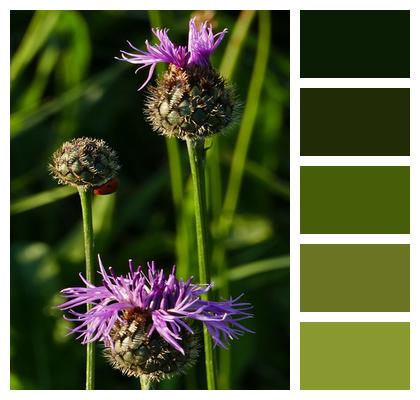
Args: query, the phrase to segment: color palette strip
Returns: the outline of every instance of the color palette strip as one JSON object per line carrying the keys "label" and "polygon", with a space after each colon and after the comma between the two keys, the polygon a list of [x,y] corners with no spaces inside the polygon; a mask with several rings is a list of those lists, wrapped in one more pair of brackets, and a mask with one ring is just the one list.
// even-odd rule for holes
{"label": "color palette strip", "polygon": [[300,306],[302,312],[410,312],[410,246],[405,244],[302,244],[300,260]]}
{"label": "color palette strip", "polygon": [[306,10],[301,12],[300,19],[300,48],[301,78],[408,78],[410,74],[410,15],[408,10],[330,10]]}
{"label": "color palette strip", "polygon": [[410,389],[410,323],[390,322],[371,323],[353,322],[334,322],[330,323],[320,322],[309,322],[301,324],[301,358],[300,362],[301,374],[301,389],[320,390],[405,390]]}
{"label": "color palette strip", "polygon": [[300,122],[301,156],[408,156],[410,152],[410,90],[406,88],[374,88],[368,88],[354,89],[350,88],[316,89],[301,89],[300,96]]}
{"label": "color palette strip", "polygon": [[365,167],[353,166],[349,167],[337,166],[320,167],[316,166],[301,166],[300,200],[301,234],[408,234],[410,230],[410,212],[409,167],[401,166],[369,166]]}
{"label": "color palette strip", "polygon": [[[317,244],[300,244],[300,312],[345,313],[379,313],[390,321],[391,315],[387,312],[410,312],[410,244],[370,244],[364,234],[410,234],[410,166],[387,166],[389,158],[383,158],[380,166],[354,166],[354,159],[348,159],[353,166],[300,166],[300,234],[358,235],[356,244],[330,244],[328,238],[320,236]],[[300,155],[321,157],[340,156],[410,156],[410,88],[357,88],[357,82],[350,88],[342,88],[338,79],[335,88],[300,88]],[[300,389],[349,390],[405,390],[410,388],[410,322],[324,322],[320,319],[328,315],[335,319],[335,314],[324,314],[315,322],[300,322]],[[410,78],[410,10],[305,10],[300,13],[300,78]],[[377,158],[370,158],[366,164],[372,165]],[[349,314],[338,314],[342,320]],[[317,314],[311,314],[311,319],[317,319]]]}

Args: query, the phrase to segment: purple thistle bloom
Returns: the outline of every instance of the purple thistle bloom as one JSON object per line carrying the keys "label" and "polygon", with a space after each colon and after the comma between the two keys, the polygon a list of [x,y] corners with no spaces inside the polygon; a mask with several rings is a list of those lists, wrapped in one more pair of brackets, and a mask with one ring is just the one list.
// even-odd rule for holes
{"label": "purple thistle bloom", "polygon": [[206,22],[202,23],[197,27],[195,23],[195,18],[192,18],[189,23],[188,47],[176,45],[170,40],[167,33],[169,29],[152,29],[152,31],[158,39],[160,43],[156,45],[150,45],[146,39],[146,52],[135,47],[128,41],[129,45],[136,53],[121,50],[121,57],[116,57],[118,60],[140,65],[135,72],[146,67],[150,67],[148,77],[139,90],[145,87],[152,77],[156,64],[160,62],[171,64],[183,69],[189,66],[198,65],[206,66],[210,64],[209,57],[219,45],[227,31],[227,29],[213,35],[212,26]]}
{"label": "purple thistle bloom", "polygon": [[[83,344],[96,341],[103,341],[105,346],[112,347],[112,339],[110,334],[114,325],[124,324],[123,312],[132,311],[149,319],[148,338],[156,333],[175,349],[184,354],[184,350],[182,346],[182,335],[186,333],[190,334],[194,333],[189,323],[194,320],[202,322],[206,326],[215,345],[225,348],[229,339],[236,339],[245,332],[253,332],[243,326],[240,321],[253,317],[248,311],[253,307],[248,303],[239,302],[240,297],[224,301],[207,301],[200,298],[204,293],[209,292],[213,285],[207,284],[201,285],[192,283],[192,277],[186,281],[176,279],[174,266],[170,275],[166,276],[163,270],[156,269],[154,262],[148,263],[148,268],[145,273],[140,266],[134,270],[132,260],[128,260],[130,272],[124,276],[116,276],[112,268],[107,271],[98,256],[102,286],[95,286],[79,274],[86,287],[77,287],[64,289],[60,292],[69,300],[59,306],[60,310],[67,310],[74,316],[66,320],[79,323],[70,333],[77,333]],[[88,304],[93,307],[87,312],[77,312],[72,308]]]}

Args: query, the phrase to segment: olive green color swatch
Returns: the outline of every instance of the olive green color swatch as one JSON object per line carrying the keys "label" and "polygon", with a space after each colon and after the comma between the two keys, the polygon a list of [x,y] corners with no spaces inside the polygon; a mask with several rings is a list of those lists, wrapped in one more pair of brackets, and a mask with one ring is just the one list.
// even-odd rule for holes
{"label": "olive green color swatch", "polygon": [[302,156],[410,156],[410,90],[406,88],[336,88],[330,89],[306,88],[300,90],[300,152]]}
{"label": "olive green color swatch", "polygon": [[408,244],[303,244],[300,248],[300,308],[302,312],[410,312],[410,248]]}
{"label": "olive green color swatch", "polygon": [[300,388],[306,390],[408,390],[410,386],[410,327],[408,322],[327,322],[303,322],[300,328]]}
{"label": "olive green color swatch", "polygon": [[410,12],[405,10],[305,10],[300,12],[300,70],[302,78],[410,78]]}
{"label": "olive green color swatch", "polygon": [[410,171],[408,166],[302,166],[300,172],[300,229],[302,234],[410,234]]}

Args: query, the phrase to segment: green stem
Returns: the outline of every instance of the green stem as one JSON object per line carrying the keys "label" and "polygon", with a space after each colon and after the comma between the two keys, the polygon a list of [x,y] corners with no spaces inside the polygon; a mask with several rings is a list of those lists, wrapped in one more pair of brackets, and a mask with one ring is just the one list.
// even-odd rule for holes
{"label": "green stem", "polygon": [[[90,189],[86,191],[79,189],[79,193],[81,202],[83,226],[85,253],[86,267],[86,279],[90,282],[94,283],[94,248],[92,214],[92,190]],[[87,343],[86,364],[86,390],[93,390],[95,381],[95,348],[94,343]],[[87,308],[88,312],[92,307],[88,303]]]}
{"label": "green stem", "polygon": [[183,184],[184,180],[183,176],[181,159],[178,141],[172,138],[166,138],[167,151],[168,155],[169,166],[171,185],[172,196],[174,207],[174,212],[176,219],[176,228],[175,243],[177,267],[177,271],[180,277],[186,278],[189,277],[189,267],[190,263],[189,252],[188,225],[184,209],[185,207],[184,191]]}
{"label": "green stem", "polygon": [[141,390],[152,390],[154,389],[154,385],[148,377],[144,376],[140,376],[140,384]]}
{"label": "green stem", "polygon": [[[210,282],[208,238],[208,228],[206,202],[205,183],[205,174],[204,169],[205,157],[204,140],[187,140],[188,151],[193,185],[194,201],[194,205],[196,220],[197,248],[198,253],[199,279],[202,284]],[[212,344],[210,336],[206,328],[203,328],[204,338],[205,358],[207,382],[207,386],[209,390],[216,389],[215,380],[214,357]],[[208,300],[208,294],[204,294],[203,299]]]}
{"label": "green stem", "polygon": [[[171,138],[166,138],[166,144],[168,157],[170,176],[171,188],[174,207],[174,213],[176,217],[176,228],[175,243],[177,271],[178,275],[186,279],[190,276],[189,265],[190,267],[188,225],[188,219],[185,212],[184,191],[184,181],[182,163],[180,153],[178,140]],[[150,24],[152,28],[162,27],[162,16],[159,10],[149,10],[148,13]],[[160,75],[164,73],[165,69],[163,63],[156,66],[156,72]]]}

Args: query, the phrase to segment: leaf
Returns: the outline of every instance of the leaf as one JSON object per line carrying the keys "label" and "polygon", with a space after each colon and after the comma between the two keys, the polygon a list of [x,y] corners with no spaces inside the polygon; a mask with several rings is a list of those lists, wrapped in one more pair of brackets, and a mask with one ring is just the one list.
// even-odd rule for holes
{"label": "leaf", "polygon": [[60,49],[54,44],[52,44],[47,46],[40,57],[35,73],[34,79],[23,94],[21,100],[20,98],[18,109],[21,110],[27,110],[34,107],[38,107],[40,103],[51,73],[53,72],[60,54]]}
{"label": "leaf", "polygon": [[273,232],[271,221],[264,217],[257,215],[236,215],[232,228],[231,234],[225,242],[227,248],[231,249],[254,245],[262,242],[268,239],[272,236]]}
{"label": "leaf", "polygon": [[21,73],[31,61],[47,40],[50,34],[56,25],[60,15],[60,11],[51,11],[39,10],[41,11],[36,11],[21,43],[11,61],[10,73],[11,77],[11,83],[12,85]]}
{"label": "leaf", "polygon": [[31,210],[35,208],[49,204],[67,197],[76,193],[77,193],[75,189],[67,186],[52,189],[32,195],[11,202],[11,214],[16,214]]}
{"label": "leaf", "polygon": [[238,201],[249,147],[257,115],[258,108],[266,71],[270,49],[271,26],[270,21],[270,12],[263,10],[259,12],[259,33],[256,57],[248,90],[247,98],[235,147],[232,159],[232,164],[229,176],[222,212],[223,217],[221,223],[224,227],[223,231],[227,232],[230,227],[236,211]]}
{"label": "leaf", "polygon": [[[285,269],[290,267],[290,255],[267,259],[246,264],[232,268],[227,271],[229,281],[236,281],[248,278],[258,274],[266,273],[277,270]],[[220,281],[220,278],[216,277],[213,279],[216,287]]]}
{"label": "leaf", "polygon": [[95,235],[96,245],[97,250],[100,251],[105,247],[109,239],[112,232],[113,222],[113,216],[117,197],[116,193],[111,195],[103,196],[95,196],[93,204],[93,227]]}
{"label": "leaf", "polygon": [[221,74],[228,79],[230,79],[235,69],[244,42],[248,32],[256,11],[252,10],[243,10],[240,14],[232,32],[231,37],[227,44],[225,52],[219,68]]}
{"label": "leaf", "polygon": [[93,78],[74,87],[52,100],[47,102],[35,109],[18,111],[11,115],[10,126],[12,140],[30,128],[42,122],[47,118],[58,113],[75,102],[83,100],[89,103],[97,102],[104,94],[104,88],[109,88],[111,82],[115,80],[120,73],[125,69],[119,64],[107,69]]}

